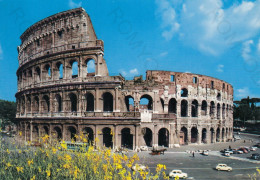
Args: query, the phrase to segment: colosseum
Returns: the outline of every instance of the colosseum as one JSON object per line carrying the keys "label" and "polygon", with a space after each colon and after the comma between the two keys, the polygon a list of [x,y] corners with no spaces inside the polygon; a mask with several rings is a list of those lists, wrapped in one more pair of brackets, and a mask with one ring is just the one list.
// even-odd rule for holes
{"label": "colosseum", "polygon": [[[27,29],[21,36],[21,44],[18,48],[19,67],[17,71],[18,85],[18,90],[16,94],[17,104],[17,114],[15,123],[21,135],[19,140],[30,141],[37,141],[46,134],[50,135],[50,140],[55,139],[69,141],[74,140],[79,142],[78,136],[82,133],[88,136],[90,141],[94,142],[96,146],[104,146],[113,148],[120,147],[135,149],[141,146],[155,147],[162,146],[171,148],[180,145],[224,142],[232,139],[233,131],[233,87],[226,82],[212,77],[196,74],[165,71],[147,70],[145,80],[142,76],[136,77],[132,80],[127,80],[121,75],[110,77],[104,57],[104,44],[102,40],[98,40],[89,16],[83,8],[76,8],[50,16],[36,23]],[[95,141],[96,137],[100,140]]]}

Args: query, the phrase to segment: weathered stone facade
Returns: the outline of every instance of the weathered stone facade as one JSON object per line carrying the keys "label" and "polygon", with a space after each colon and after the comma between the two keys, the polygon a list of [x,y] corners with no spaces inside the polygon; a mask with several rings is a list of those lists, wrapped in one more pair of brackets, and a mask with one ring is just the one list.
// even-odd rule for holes
{"label": "weathered stone facade", "polygon": [[[164,71],[147,71],[145,81],[141,77],[136,77],[132,80],[126,80],[121,76],[109,76],[104,55],[103,41],[97,38],[90,19],[84,9],[77,8],[54,15],[40,21],[28,28],[21,36],[22,45],[18,47],[19,57],[19,67],[17,71],[18,82],[17,103],[17,117],[15,122],[22,135],[22,140],[36,141],[45,134],[53,135],[50,137],[66,140],[76,139],[74,135],[87,134],[91,140],[99,139],[96,145],[100,146],[115,147],[125,146],[131,148],[143,146],[162,146],[171,147],[175,144],[204,143],[213,143],[227,140],[232,138],[233,130],[233,114],[232,110],[233,98],[233,89],[231,85],[221,80],[206,76],[188,73],[183,73]],[[95,72],[90,74],[87,70],[90,60],[95,61]],[[146,99],[147,103],[141,106],[141,99]]]}

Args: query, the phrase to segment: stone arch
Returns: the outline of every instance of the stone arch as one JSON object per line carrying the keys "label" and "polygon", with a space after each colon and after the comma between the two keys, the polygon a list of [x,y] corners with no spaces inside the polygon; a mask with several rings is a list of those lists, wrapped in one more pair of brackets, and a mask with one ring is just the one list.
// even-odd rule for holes
{"label": "stone arch", "polygon": [[77,95],[75,93],[71,93],[69,94],[70,104],[70,108],[71,112],[77,112],[77,102],[78,104],[77,99]]}
{"label": "stone arch", "polygon": [[193,100],[191,106],[191,116],[194,117],[198,117],[198,101],[197,100]]}
{"label": "stone arch", "polygon": [[225,108],[226,110],[225,105],[223,102],[222,109],[222,117],[224,120],[226,116],[225,115]]}
{"label": "stone arch", "polygon": [[210,104],[210,114],[211,118],[214,118],[215,114],[215,105],[214,101],[211,101]]}
{"label": "stone arch", "polygon": [[64,70],[62,62],[61,63],[60,61],[56,63],[55,73],[54,77],[55,75],[54,79],[63,79],[63,68]]}
{"label": "stone arch", "polygon": [[133,149],[133,134],[131,134],[131,129],[129,128],[123,128],[121,131],[121,146],[126,148]]}
{"label": "stone arch", "polygon": [[182,100],[181,103],[181,117],[187,117],[188,115],[188,101],[186,100]]}
{"label": "stone arch", "polygon": [[222,131],[222,139],[221,137],[222,141],[223,143],[225,139],[225,130],[223,126]]}
{"label": "stone arch", "polygon": [[85,61],[86,67],[85,71],[86,69],[86,75],[89,76],[95,76],[96,68],[96,60],[91,58],[89,58]]}
{"label": "stone arch", "polygon": [[221,101],[221,95],[222,94],[218,93],[216,98],[217,98],[218,101]]}
{"label": "stone arch", "polygon": [[92,93],[88,92],[88,94],[87,92],[85,96],[86,100],[86,111],[89,112],[93,112],[94,110],[94,95]]}
{"label": "stone arch", "polygon": [[143,139],[144,139],[146,146],[152,147],[153,141],[152,143],[153,137],[153,133],[151,129],[147,127],[143,127],[145,128],[142,128]]}
{"label": "stone arch", "polygon": [[94,141],[94,132],[92,128],[90,127],[86,127],[84,128],[83,129],[83,134],[85,138],[86,136],[88,140],[88,144],[89,143],[93,145]]}
{"label": "stone arch", "polygon": [[20,103],[21,107],[20,110],[21,108],[21,112],[22,116],[25,112],[26,107],[25,102],[25,98],[26,97],[22,96],[20,102],[21,100],[21,105]]}
{"label": "stone arch", "polygon": [[202,102],[201,109],[201,114],[202,116],[206,116],[207,114],[207,101],[203,100]]}
{"label": "stone arch", "polygon": [[56,94],[55,97],[55,111],[57,112],[61,112],[62,110],[62,99],[60,95],[58,94]]}
{"label": "stone arch", "polygon": [[68,132],[68,136],[69,140],[71,140],[72,142],[72,140],[76,142],[77,138],[76,140],[77,131],[75,127],[74,126],[70,126],[67,128]]}
{"label": "stone arch", "polygon": [[35,80],[38,84],[40,82],[41,72],[40,68],[38,65],[35,69]]}
{"label": "stone arch", "polygon": [[44,67],[42,73],[43,71],[43,76],[44,80],[49,80],[47,79],[51,78],[52,75],[51,68],[50,64],[46,64]]}
{"label": "stone arch", "polygon": [[112,149],[113,145],[113,137],[111,128],[107,127],[106,127],[102,129],[103,139],[103,145],[106,147],[111,147]]}
{"label": "stone arch", "polygon": [[57,126],[53,128],[53,130],[52,137],[57,140],[60,141],[62,138],[62,131],[60,127]]}
{"label": "stone arch", "polygon": [[188,90],[186,88],[182,88],[181,91],[181,97],[188,97]]}
{"label": "stone arch", "polygon": [[43,101],[42,108],[43,112],[46,113],[50,111],[50,100],[48,95],[44,95],[43,97]]}
{"label": "stone arch", "polygon": [[183,145],[188,143],[188,131],[186,127],[184,126],[183,126],[180,131],[180,135],[179,140],[180,138],[180,144]]}
{"label": "stone arch", "polygon": [[106,112],[113,112],[113,104],[114,104],[113,100],[113,96],[110,92],[106,92],[102,95],[103,99],[103,111]]}
{"label": "stone arch", "polygon": [[198,129],[196,127],[192,127],[191,132],[191,143],[197,143],[198,141]]}
{"label": "stone arch", "polygon": [[[147,94],[143,94],[145,95],[142,95],[140,99],[140,103],[139,108],[142,109],[153,110],[153,100],[151,96]],[[145,102],[145,101],[149,101],[147,102]],[[143,103],[142,101],[143,101],[144,101]]]}
{"label": "stone arch", "polygon": [[211,139],[211,143],[214,143],[214,132],[215,134],[214,128],[211,128],[210,131]]}
{"label": "stone arch", "polygon": [[177,111],[177,102],[175,98],[171,98],[168,105],[168,112],[171,113],[175,113],[176,115]]}
{"label": "stone arch", "polygon": [[39,130],[38,126],[34,125],[33,128],[32,132],[32,136],[34,141],[39,141]]}
{"label": "stone arch", "polygon": [[161,128],[158,132],[158,145],[160,146],[169,147],[169,130],[166,128]]}
{"label": "stone arch", "polygon": [[125,96],[125,102],[126,108],[128,112],[131,112],[135,110],[134,102],[134,98],[132,96],[128,95],[129,96]]}
{"label": "stone arch", "polygon": [[206,144],[207,142],[207,130],[208,129],[204,128],[202,130],[201,142]]}
{"label": "stone arch", "polygon": [[218,127],[216,131],[216,142],[220,142],[220,128]]}
{"label": "stone arch", "polygon": [[37,96],[35,96],[33,101],[33,105],[32,109],[33,113],[38,113],[39,111],[39,97]]}
{"label": "stone arch", "polygon": [[217,105],[217,119],[220,119],[220,112],[221,108],[219,102]]}
{"label": "stone arch", "polygon": [[70,66],[68,70],[67,69],[68,76],[66,77],[77,78],[78,76],[79,66],[78,65],[78,61],[74,59],[75,60],[71,60],[69,64],[70,64]]}
{"label": "stone arch", "polygon": [[31,98],[29,97],[25,98],[27,99],[26,108],[26,112],[29,113],[31,112]]}

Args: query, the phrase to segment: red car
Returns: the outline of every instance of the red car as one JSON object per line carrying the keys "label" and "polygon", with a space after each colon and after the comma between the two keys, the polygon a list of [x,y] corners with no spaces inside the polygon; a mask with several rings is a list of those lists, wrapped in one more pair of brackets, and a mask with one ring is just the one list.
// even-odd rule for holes
{"label": "red car", "polygon": [[243,148],[238,149],[244,152],[242,153],[248,153],[248,151],[244,148]]}

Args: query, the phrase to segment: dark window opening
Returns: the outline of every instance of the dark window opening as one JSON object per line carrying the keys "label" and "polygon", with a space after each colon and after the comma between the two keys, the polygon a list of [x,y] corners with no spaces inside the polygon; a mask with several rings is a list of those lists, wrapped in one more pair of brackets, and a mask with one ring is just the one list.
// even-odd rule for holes
{"label": "dark window opening", "polygon": [[214,143],[214,133],[215,133],[213,128],[211,128],[210,130],[211,134],[210,132],[211,136],[211,143]]}
{"label": "dark window opening", "polygon": [[77,112],[77,97],[74,93],[70,93],[69,96],[70,100],[71,112]]}
{"label": "dark window opening", "polygon": [[76,129],[74,127],[70,127],[68,128],[69,132],[70,138],[71,141],[75,141],[76,143],[76,134],[77,136]]}
{"label": "dark window opening", "polygon": [[57,32],[60,39],[63,37],[63,32],[61,31],[59,31]]}
{"label": "dark window opening", "polygon": [[175,113],[176,115],[177,109],[177,102],[173,97],[172,100],[171,98],[169,102],[168,109],[169,113]]}
{"label": "dark window opening", "polygon": [[94,140],[94,133],[92,129],[93,128],[87,127],[83,129],[83,133],[84,137],[86,137],[88,141],[88,143],[92,144],[93,146]]}
{"label": "dark window opening", "polygon": [[153,134],[150,128],[143,128],[142,131],[143,137],[146,144],[146,146],[151,147],[152,147],[152,140]]}
{"label": "dark window opening", "polygon": [[91,112],[95,111],[94,110],[94,98],[93,94],[89,93],[87,93],[86,96],[86,104],[87,102],[86,107],[86,111]]}
{"label": "dark window opening", "polygon": [[188,90],[185,88],[184,87],[181,91],[181,97],[188,97]]}
{"label": "dark window opening", "polygon": [[107,92],[103,94],[103,111],[106,112],[113,112],[113,97],[111,93]]}
{"label": "dark window opening", "polygon": [[43,103],[43,110],[45,113],[50,111],[50,104],[49,97],[46,95],[44,95],[43,98],[44,102]]}
{"label": "dark window opening", "polygon": [[197,84],[197,77],[193,77],[193,83],[196,84]]}
{"label": "dark window opening", "polygon": [[181,117],[187,117],[188,113],[188,102],[186,100],[182,100],[181,103]]}
{"label": "dark window opening", "polygon": [[223,82],[223,91],[225,88],[225,84]]}
{"label": "dark window opening", "polygon": [[129,149],[133,149],[133,134],[131,134],[131,132],[130,128],[124,128],[123,130],[122,128],[121,135],[121,146]]}
{"label": "dark window opening", "polygon": [[211,81],[211,87],[213,90],[214,86],[214,81]]}
{"label": "dark window opening", "polygon": [[110,128],[107,127],[102,130],[103,136],[103,143],[105,147],[109,147],[112,148],[113,147],[113,143],[112,139],[113,139],[112,133]]}
{"label": "dark window opening", "polygon": [[72,49],[75,49],[75,46],[73,44]]}
{"label": "dark window opening", "polygon": [[198,133],[198,132],[197,128],[193,127],[191,130],[191,143],[197,143]]}
{"label": "dark window opening", "polygon": [[216,142],[220,142],[220,130],[221,129],[217,128],[216,137]]}
{"label": "dark window opening", "polygon": [[206,114],[207,116],[207,103],[204,99],[202,102],[201,109],[201,115],[205,116]]}
{"label": "dark window opening", "polygon": [[191,113],[192,117],[197,117],[198,115],[198,102],[199,101],[195,100],[193,101],[192,102],[191,109]]}
{"label": "dark window opening", "polygon": [[187,144],[188,140],[188,132],[186,127],[182,127],[181,129],[180,136],[180,143],[181,145],[186,144]]}
{"label": "dark window opening", "polygon": [[54,134],[53,135],[54,139],[56,139],[60,141],[62,138],[62,132],[60,128],[59,127],[55,127],[54,130]]}
{"label": "dark window opening", "polygon": [[128,112],[131,112],[135,110],[134,107],[135,109],[134,104],[134,100],[132,96],[126,96],[125,99],[126,108]]}
{"label": "dark window opening", "polygon": [[220,104],[217,104],[217,119],[220,119]]}
{"label": "dark window opening", "polygon": [[171,75],[171,82],[174,82],[175,80],[175,75]]}
{"label": "dark window opening", "polygon": [[58,93],[56,96],[56,110],[59,112],[63,111],[62,110],[62,100],[60,95]]}
{"label": "dark window opening", "polygon": [[207,143],[207,132],[206,128],[203,128],[202,132],[202,136],[201,141],[203,143]]}
{"label": "dark window opening", "polygon": [[168,147],[169,145],[169,131],[165,128],[163,128],[159,130],[158,137],[158,145],[161,146]]}
{"label": "dark window opening", "polygon": [[217,95],[217,100],[220,101],[221,99],[221,94],[219,92]]}
{"label": "dark window opening", "polygon": [[214,118],[215,110],[215,105],[213,101],[211,101],[210,106],[210,114],[211,118]]}

